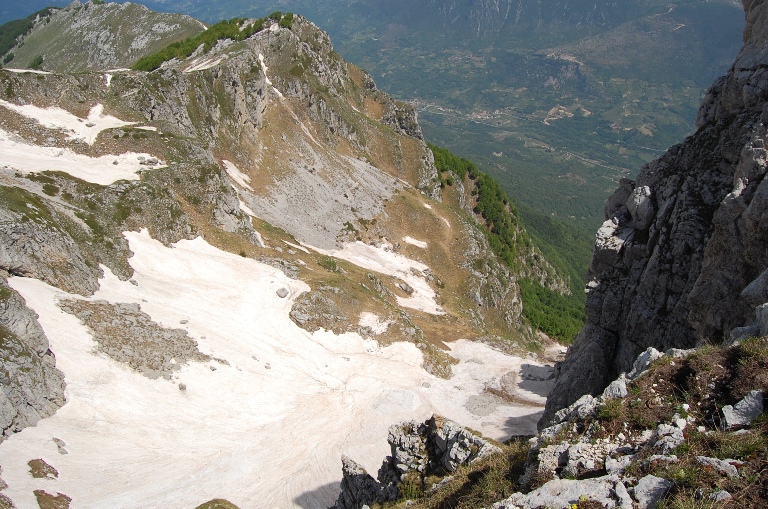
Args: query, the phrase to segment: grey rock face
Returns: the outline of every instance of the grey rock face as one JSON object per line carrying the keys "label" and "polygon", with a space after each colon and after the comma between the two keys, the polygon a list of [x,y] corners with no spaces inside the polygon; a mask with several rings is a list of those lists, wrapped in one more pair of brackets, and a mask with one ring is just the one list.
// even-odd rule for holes
{"label": "grey rock face", "polygon": [[432,471],[442,470],[446,472],[453,472],[461,465],[470,464],[479,459],[494,453],[502,452],[499,448],[455,423],[449,420],[434,417],[428,421],[429,431],[429,439],[428,444],[432,446],[430,450],[431,466]]}
{"label": "grey rock face", "polygon": [[404,478],[416,476],[422,480],[428,475],[449,473],[454,471],[461,465],[467,465],[490,454],[500,452],[499,448],[455,423],[437,416],[433,417],[424,423],[405,422],[391,426],[387,437],[392,453],[384,461],[375,480],[350,459],[343,458],[344,477],[341,486],[342,490],[336,504],[337,509],[359,508],[363,504],[379,503],[394,500],[399,496],[398,486]]}
{"label": "grey rock face", "polygon": [[372,477],[359,465],[348,457],[342,456],[342,467],[343,477],[341,483],[341,492],[335,506],[336,509],[359,509],[363,506],[376,502],[379,495],[379,485],[376,480]]}
{"label": "grey rock face", "polygon": [[739,474],[737,468],[732,464],[736,460],[720,460],[720,459],[702,456],[697,456],[696,458],[697,462],[705,467],[709,467],[724,475],[734,478],[738,478]]}
{"label": "grey rock face", "polygon": [[762,392],[757,390],[753,390],[734,406],[728,405],[724,406],[722,410],[723,414],[723,428],[727,430],[733,428],[748,425],[762,413],[764,409],[764,400]]}
{"label": "grey rock face", "polygon": [[15,290],[9,287],[5,279],[8,274],[0,271],[0,321],[0,332],[3,354],[0,359],[0,442],[11,434],[19,431],[28,426],[33,426],[42,418],[50,416],[65,403],[64,391],[65,387],[64,376],[55,366],[55,357],[49,349],[48,341],[37,320],[37,315],[27,307],[24,301]]}
{"label": "grey rock face", "polygon": [[[66,223],[54,211],[43,209],[39,205],[40,212],[29,221],[30,215],[0,206],[0,268],[14,275],[36,278],[70,292],[88,295],[93,293],[98,287],[97,279],[101,276],[101,270],[94,266],[92,258],[82,251],[66,230]],[[59,260],[58,264],[54,267],[49,260]],[[27,196],[20,194],[23,199]]]}
{"label": "grey rock face", "polygon": [[585,394],[597,395],[622,372],[628,372],[638,354],[651,346],[662,352],[672,348],[689,349],[702,340],[718,342],[728,338],[732,329],[751,324],[755,306],[768,300],[755,301],[768,292],[766,277],[759,278],[768,268],[768,242],[762,218],[768,208],[765,138],[768,121],[768,37],[768,6],[762,1],[744,2],[747,15],[744,47],[727,76],[714,83],[700,109],[698,132],[654,162],[643,167],[635,182],[624,181],[606,206],[606,221],[598,233],[587,284],[586,323],[559,369],[559,374],[540,425],[545,426],[557,412]]}
{"label": "grey rock face", "polygon": [[654,509],[658,503],[672,487],[673,483],[668,480],[651,475],[647,475],[639,480],[634,489],[634,497],[637,502],[638,509]]}
{"label": "grey rock face", "polygon": [[556,479],[548,482],[539,488],[527,494],[517,493],[505,500],[493,505],[493,509],[535,509],[540,507],[569,508],[573,502],[584,498],[598,503],[609,509],[616,508],[630,509],[634,506],[626,488],[617,475],[609,475],[592,479],[580,480]]}

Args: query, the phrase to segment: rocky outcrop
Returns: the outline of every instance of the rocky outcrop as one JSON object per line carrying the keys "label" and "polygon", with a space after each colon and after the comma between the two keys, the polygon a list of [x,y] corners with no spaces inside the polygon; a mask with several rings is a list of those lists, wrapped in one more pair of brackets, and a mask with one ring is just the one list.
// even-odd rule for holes
{"label": "rocky outcrop", "polygon": [[0,270],[0,344],[2,344],[2,354],[0,358],[0,442],[8,436],[29,426],[33,426],[41,419],[51,415],[65,402],[64,387],[64,374],[55,367],[55,357],[49,349],[48,341],[37,319],[36,314],[27,307],[22,297],[6,283],[8,273]]}
{"label": "rocky outcrop", "polygon": [[744,47],[727,76],[718,80],[709,91],[699,112],[697,133],[642,169],[635,182],[626,180],[608,201],[605,212],[606,221],[598,232],[587,284],[586,323],[561,366],[542,421],[545,425],[558,409],[565,407],[584,394],[599,394],[608,383],[630,367],[637,355],[650,346],[662,351],[672,348],[689,348],[700,342],[720,342],[729,337],[732,329],[752,324],[756,306],[768,301],[768,279],[763,275],[768,267],[768,241],[762,219],[768,209],[768,182],[763,181],[766,171],[766,137],[768,85],[768,2],[756,0],[744,1],[747,22]]}
{"label": "rocky outcrop", "polygon": [[77,72],[112,69],[130,66],[143,56],[157,51],[166,46],[169,39],[180,40],[204,30],[204,25],[191,17],[185,15],[154,12],[137,3],[108,4],[91,2],[82,3],[77,0],[66,7],[38,20],[30,33],[19,42],[11,51],[14,56],[9,65],[13,67],[24,67],[39,54],[43,59],[42,69],[59,72]]}
{"label": "rocky outcrop", "polygon": [[359,509],[365,505],[395,500],[401,496],[401,483],[415,484],[421,487],[427,475],[445,475],[455,471],[460,465],[468,465],[488,455],[501,452],[499,448],[488,441],[476,435],[452,421],[434,416],[424,423],[406,422],[391,426],[389,430],[388,439],[392,454],[385,459],[375,479],[356,463],[346,457],[342,458],[343,476],[340,493],[335,509]]}
{"label": "rocky outcrop", "polygon": [[[73,293],[90,294],[98,288],[97,280],[101,273],[90,254],[83,251],[70,235],[66,227],[66,218],[61,217],[32,195],[19,188],[4,188],[3,197],[8,201],[0,207],[0,269],[13,275],[37,278]],[[25,200],[35,207],[13,207],[11,199]]]}
{"label": "rocky outcrop", "polygon": [[[715,444],[715,440],[702,437],[727,436],[726,440],[746,441],[765,432],[755,418],[763,413],[762,401],[765,382],[759,375],[742,371],[752,355],[765,356],[765,339],[756,339],[746,348],[715,349],[682,351],[673,349],[664,354],[650,348],[637,358],[629,375],[618,378],[598,397],[584,395],[576,402],[555,414],[552,424],[531,440],[524,474],[518,481],[521,491],[494,505],[493,509],[533,509],[541,507],[569,507],[578,502],[593,502],[608,508],[653,508],[674,489],[680,491],[679,473],[701,468],[718,481],[739,480],[747,470],[751,452],[744,453],[733,449],[718,449],[719,445],[706,445],[696,454],[688,453],[700,443]],[[732,496],[703,481],[696,481],[696,499],[723,500]],[[734,432],[728,420],[720,415],[732,413],[735,408],[739,414],[750,414],[733,426],[741,429]],[[756,387],[732,407],[727,405],[720,410],[721,401],[734,401],[750,387]],[[739,389],[730,391],[730,378],[747,378]],[[681,387],[689,389],[684,400],[680,399]]]}

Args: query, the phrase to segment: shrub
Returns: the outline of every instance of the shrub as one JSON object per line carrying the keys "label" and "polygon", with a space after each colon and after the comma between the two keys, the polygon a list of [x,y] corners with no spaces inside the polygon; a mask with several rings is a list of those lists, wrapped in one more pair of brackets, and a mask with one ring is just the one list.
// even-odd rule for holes
{"label": "shrub", "polygon": [[338,272],[338,264],[335,258],[329,257],[325,257],[319,261],[318,260],[318,264],[325,269],[331,272]]}
{"label": "shrub", "polygon": [[37,55],[33,60],[29,62],[28,66],[30,69],[39,70],[42,65],[43,61],[43,59],[42,55]]}

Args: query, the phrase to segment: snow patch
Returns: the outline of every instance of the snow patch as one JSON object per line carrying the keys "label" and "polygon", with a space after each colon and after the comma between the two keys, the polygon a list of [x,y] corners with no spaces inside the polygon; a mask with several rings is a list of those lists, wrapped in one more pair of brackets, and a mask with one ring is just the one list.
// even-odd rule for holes
{"label": "snow patch", "polygon": [[[523,359],[504,355],[482,344],[462,341],[451,344],[451,355],[460,360],[450,381],[435,378],[421,369],[422,353],[410,342],[383,347],[356,334],[337,335],[322,330],[312,334],[297,327],[288,316],[295,297],[310,287],[265,264],[216,249],[200,238],[180,241],[170,249],[143,232],[124,232],[134,255],[130,259],[136,285],[118,279],[107,269],[94,299],[138,304],[155,321],[169,328],[183,324],[202,352],[230,363],[193,363],[182,366],[172,381],[148,378],[97,352],[89,331],[77,318],[60,310],[58,299],[77,298],[29,277],[13,277],[9,281],[37,314],[67,381],[67,403],[54,415],[0,443],[0,462],[8,487],[2,492],[20,507],[37,507],[33,492],[41,483],[29,475],[28,460],[42,457],[60,472],[54,488],[78,501],[78,507],[134,508],[139,507],[190,508],[214,496],[227,499],[244,509],[267,507],[326,507],[334,503],[341,475],[339,458],[346,453],[374,473],[389,450],[386,440],[388,426],[402,420],[423,420],[436,412],[495,439],[506,439],[511,432],[533,434],[540,413],[530,407],[498,406],[480,418],[467,410],[464,404],[506,373],[520,369]],[[64,441],[69,454],[59,455],[53,437]],[[289,297],[281,299],[275,293],[280,288],[289,289]]]}
{"label": "snow patch", "polygon": [[414,239],[409,236],[407,236],[402,239],[407,243],[424,249],[426,249],[428,246],[427,242]]}
{"label": "snow patch", "polygon": [[251,180],[250,177],[240,171],[235,165],[235,164],[227,160],[222,160],[225,170],[230,178],[234,181],[240,186],[249,190],[253,191],[253,188],[248,184]]}
{"label": "snow patch", "polygon": [[339,250],[325,250],[311,246],[307,246],[321,254],[342,259],[366,269],[389,275],[401,279],[413,289],[411,296],[406,298],[396,297],[399,305],[435,315],[442,315],[446,312],[436,303],[436,294],[429,284],[424,274],[429,271],[429,266],[391,251],[391,246],[384,244],[380,247],[372,246],[358,241],[351,243],[347,243]]}
{"label": "snow patch", "polygon": [[221,56],[219,57],[202,57],[192,60],[190,64],[185,68],[183,70],[184,73],[189,73],[202,70],[209,69],[218,65],[226,58]]}
{"label": "snow patch", "polygon": [[294,248],[299,250],[307,254],[310,254],[310,251],[304,247],[284,240],[283,242],[287,245]]}
{"label": "snow patch", "polygon": [[385,333],[390,324],[390,321],[382,321],[379,316],[373,313],[368,312],[364,312],[360,314],[358,325],[362,327],[369,327],[374,333],[379,334]]}
{"label": "snow patch", "polygon": [[58,107],[41,108],[34,105],[18,105],[0,99],[0,105],[35,121],[48,128],[65,130],[71,139],[80,139],[92,146],[100,132],[109,129],[137,124],[135,122],[127,122],[103,113],[103,104],[98,104],[93,107],[85,119],[80,118],[66,110]]}
{"label": "snow patch", "polygon": [[53,74],[50,72],[37,70],[27,69],[5,68],[4,69],[4,70],[16,73],[31,73],[35,74],[48,75]]}
{"label": "snow patch", "polygon": [[432,206],[430,204],[424,203],[423,206],[427,209],[432,210]]}
{"label": "snow patch", "polygon": [[[102,185],[108,185],[120,180],[139,180],[139,171],[149,169],[149,167],[141,164],[140,158],[147,159],[153,158],[148,154],[143,154],[130,152],[119,155],[106,155],[98,157],[92,157],[76,153],[67,148],[45,147],[30,144],[16,139],[0,128],[0,165],[25,173],[34,173],[46,171],[60,171],[89,182]],[[166,167],[163,162],[151,168]]]}
{"label": "snow patch", "polygon": [[251,217],[257,217],[250,207],[249,207],[241,200],[239,200],[239,206],[240,210],[241,210]]}
{"label": "snow patch", "polygon": [[265,76],[265,81],[268,86],[272,86],[272,82],[270,80],[267,73],[269,68],[266,64],[263,56],[260,52],[258,57]]}

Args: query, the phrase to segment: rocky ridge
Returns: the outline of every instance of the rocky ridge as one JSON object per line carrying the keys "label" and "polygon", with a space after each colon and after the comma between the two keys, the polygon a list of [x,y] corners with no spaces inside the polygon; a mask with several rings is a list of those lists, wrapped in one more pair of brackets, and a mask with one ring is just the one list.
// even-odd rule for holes
{"label": "rocky ridge", "polygon": [[768,54],[765,33],[768,28],[768,5],[762,1],[745,1],[746,23],[743,48],[727,75],[716,81],[704,99],[698,118],[698,131],[683,143],[671,148],[663,157],[645,166],[635,181],[624,180],[605,206],[606,221],[598,232],[587,284],[586,324],[562,364],[542,422],[545,426],[558,410],[572,403],[583,394],[598,395],[619,373],[628,371],[637,355],[650,346],[662,351],[672,348],[689,348],[705,342],[719,343],[729,338],[733,330],[753,323],[756,307],[768,299],[764,272],[768,266],[761,220],[765,210],[766,137],[768,77],[765,70]]}
{"label": "rocky ridge", "polygon": [[153,12],[142,5],[129,2],[113,5],[94,2],[82,2],[76,0],[64,8],[56,10],[46,17],[38,18],[32,30],[7,52],[5,56],[13,56],[3,65],[7,67],[26,68],[38,56],[43,58],[39,68],[48,71],[76,73],[93,70],[103,70],[130,67],[140,56],[157,51],[169,44],[205,30],[205,25],[186,15]]}
{"label": "rocky ridge", "polygon": [[33,426],[41,419],[52,415],[66,400],[64,392],[65,385],[64,374],[55,367],[55,355],[50,351],[47,339],[37,320],[37,315],[26,307],[26,302],[5,282],[8,272],[0,271],[0,275],[4,276],[0,281],[0,337],[2,341],[2,351],[0,375],[0,438],[4,438],[28,426]]}

